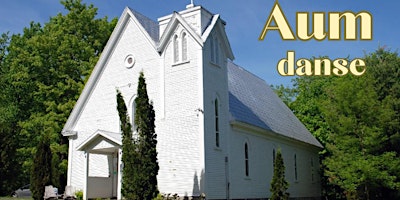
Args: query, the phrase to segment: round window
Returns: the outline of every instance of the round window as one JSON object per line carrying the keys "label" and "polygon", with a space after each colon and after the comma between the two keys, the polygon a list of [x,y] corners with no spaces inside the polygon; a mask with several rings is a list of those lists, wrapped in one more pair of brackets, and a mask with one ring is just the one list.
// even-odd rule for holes
{"label": "round window", "polygon": [[125,63],[125,67],[130,68],[132,68],[133,67],[135,63],[135,59],[133,55],[129,54],[131,55],[129,55],[125,58],[125,62],[123,63]]}

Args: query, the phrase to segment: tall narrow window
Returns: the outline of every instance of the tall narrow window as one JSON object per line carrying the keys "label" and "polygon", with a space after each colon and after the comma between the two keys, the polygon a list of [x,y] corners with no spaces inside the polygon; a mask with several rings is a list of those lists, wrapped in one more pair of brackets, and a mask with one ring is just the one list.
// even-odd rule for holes
{"label": "tall narrow window", "polygon": [[184,33],[182,35],[182,61],[186,61],[187,59],[187,35],[188,34]]}
{"label": "tall narrow window", "polygon": [[249,144],[245,143],[244,152],[245,150],[245,175],[248,176],[249,176],[249,162],[248,149],[248,145]]}
{"label": "tall narrow window", "polygon": [[175,35],[173,40],[174,48],[174,61],[175,63],[179,61],[179,46],[178,41],[179,43],[178,38],[178,37],[179,36]]}
{"label": "tall narrow window", "polygon": [[295,153],[294,158],[294,167],[295,177],[295,181],[299,180],[298,179],[297,168],[297,157]]}
{"label": "tall narrow window", "polygon": [[274,167],[276,153],[274,148],[273,150],[273,165]]}
{"label": "tall narrow window", "polygon": [[214,62],[215,61],[214,54],[214,39],[212,38],[210,38],[210,44],[211,48],[210,46],[211,61]]}
{"label": "tall narrow window", "polygon": [[218,103],[218,99],[215,99],[214,103],[215,109],[215,137],[216,147],[219,147],[220,146],[219,129],[219,116]]}
{"label": "tall narrow window", "polygon": [[311,179],[313,183],[314,181],[314,165],[313,158],[311,158],[311,164],[310,162],[311,166]]}

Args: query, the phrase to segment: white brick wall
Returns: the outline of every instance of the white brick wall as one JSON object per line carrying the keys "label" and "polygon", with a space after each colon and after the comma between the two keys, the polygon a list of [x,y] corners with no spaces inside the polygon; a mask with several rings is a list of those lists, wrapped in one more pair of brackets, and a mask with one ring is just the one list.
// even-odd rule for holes
{"label": "white brick wall", "polygon": [[[127,25],[124,33],[119,40],[110,56],[106,66],[92,93],[75,126],[74,130],[78,132],[77,138],[73,140],[74,154],[72,157],[72,174],[71,178],[72,184],[79,189],[83,189],[85,158],[84,153],[75,149],[79,145],[94,133],[98,129],[114,132],[120,132],[118,114],[116,108],[116,89],[118,88],[122,93],[127,104],[136,92],[138,75],[141,70],[144,71],[148,87],[149,98],[154,102],[155,108],[158,108],[159,96],[157,96],[159,88],[157,84],[160,69],[159,66],[159,56],[154,49],[142,34],[131,19]],[[124,64],[124,59],[129,54],[133,54],[136,60],[135,66],[131,69],[127,69]],[[97,164],[94,160],[94,165],[100,165],[101,161],[99,159]]]}

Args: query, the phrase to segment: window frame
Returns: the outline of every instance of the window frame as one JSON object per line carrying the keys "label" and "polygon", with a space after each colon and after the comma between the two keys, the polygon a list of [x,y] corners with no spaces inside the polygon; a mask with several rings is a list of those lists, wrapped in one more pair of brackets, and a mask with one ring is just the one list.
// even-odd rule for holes
{"label": "window frame", "polygon": [[174,35],[173,40],[173,59],[174,63],[178,63],[179,61],[180,56],[179,45],[178,35]]}
{"label": "window frame", "polygon": [[186,32],[182,32],[181,39],[181,58],[182,60],[180,61],[184,62],[188,60],[188,37]]}
{"label": "window frame", "polygon": [[214,101],[214,120],[215,124],[214,128],[215,136],[215,146],[218,148],[220,148],[220,119],[219,106],[219,102],[218,98],[215,98]]}

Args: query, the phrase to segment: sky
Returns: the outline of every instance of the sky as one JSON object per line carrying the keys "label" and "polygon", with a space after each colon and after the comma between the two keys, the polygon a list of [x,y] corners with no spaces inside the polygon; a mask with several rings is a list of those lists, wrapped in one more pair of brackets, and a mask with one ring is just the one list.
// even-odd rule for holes
{"label": "sky", "polygon": [[[311,40],[307,41],[291,41],[283,40],[277,31],[269,31],[263,41],[259,41],[258,39],[276,0],[231,0],[227,1],[217,0],[194,0],[194,5],[200,5],[215,14],[219,14],[226,23],[226,32],[235,57],[234,62],[263,79],[269,84],[290,86],[293,76],[282,77],[277,70],[277,65],[280,60],[286,57],[288,51],[295,51],[295,61],[301,58],[310,58],[322,56],[327,56],[332,60],[344,57],[350,61],[355,58],[359,58],[373,52],[380,47],[396,52],[400,47],[400,21],[397,13],[400,6],[400,0],[385,0],[381,1],[373,0],[278,0],[292,30],[296,35],[296,12],[307,12],[311,14],[315,12],[324,12],[328,17],[328,12],[342,12],[349,11],[356,13],[367,10],[373,16],[373,39],[365,41],[356,40],[352,41],[330,41],[326,40],[320,41]],[[55,0],[13,0],[11,1],[1,1],[0,14],[0,33],[9,32],[13,34],[21,33],[24,27],[28,27],[31,21],[43,24],[47,23],[51,17],[61,13],[66,13],[62,4]],[[160,17],[170,14],[174,11],[182,11],[191,0],[82,0],[87,4],[92,4],[98,8],[98,17],[119,18],[126,6],[143,14],[154,20]]]}

